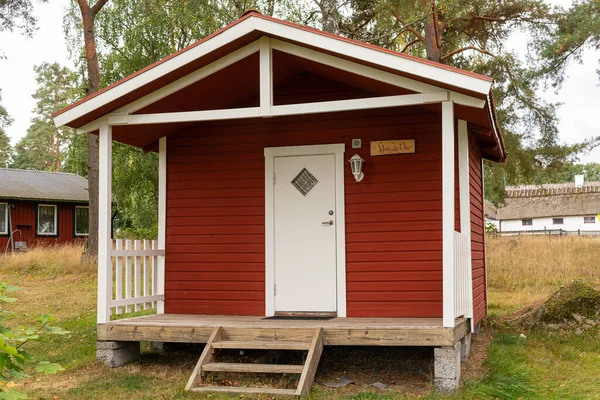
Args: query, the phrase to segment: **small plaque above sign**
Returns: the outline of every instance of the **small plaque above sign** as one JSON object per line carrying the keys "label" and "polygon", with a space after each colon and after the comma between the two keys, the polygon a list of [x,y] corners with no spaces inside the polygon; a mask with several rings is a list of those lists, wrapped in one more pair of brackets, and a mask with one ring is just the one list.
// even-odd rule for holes
{"label": "small plaque above sign", "polygon": [[385,155],[398,154],[415,153],[415,142],[414,138],[409,140],[399,140],[377,141],[371,141],[370,155],[373,156]]}

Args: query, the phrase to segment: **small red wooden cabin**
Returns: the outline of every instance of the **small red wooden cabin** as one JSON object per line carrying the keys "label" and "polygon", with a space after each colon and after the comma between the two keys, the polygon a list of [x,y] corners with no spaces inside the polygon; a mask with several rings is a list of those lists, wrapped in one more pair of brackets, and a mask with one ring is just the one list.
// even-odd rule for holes
{"label": "small red wooden cabin", "polygon": [[2,168],[0,172],[0,253],[5,253],[16,248],[21,250],[39,244],[59,244],[83,240],[88,234],[88,184],[86,179],[75,174]]}
{"label": "small red wooden cabin", "polygon": [[[99,338],[105,340],[139,340],[139,330],[109,327],[111,310],[119,312],[133,304],[156,302],[158,315],[254,316],[257,324],[266,316],[323,313],[365,329],[364,317],[394,319],[416,318],[453,331],[462,322],[475,327],[486,314],[482,159],[504,162],[506,155],[490,92],[492,81],[486,77],[251,12],[218,32],[80,101],[56,114],[55,123],[100,135],[100,165]],[[111,144],[114,140],[159,153],[159,249],[113,249],[110,242]],[[128,255],[156,257],[156,288],[133,296],[122,288],[120,258]],[[364,159],[362,180],[355,179],[348,161],[355,154]],[[204,319],[198,317],[184,326],[195,329],[185,341],[206,341],[211,331],[193,339]],[[325,344],[338,344],[332,333],[325,330]],[[387,344],[405,345],[417,342],[397,340]],[[111,259],[117,259],[116,270],[110,269]],[[173,326],[156,320],[164,329]]]}

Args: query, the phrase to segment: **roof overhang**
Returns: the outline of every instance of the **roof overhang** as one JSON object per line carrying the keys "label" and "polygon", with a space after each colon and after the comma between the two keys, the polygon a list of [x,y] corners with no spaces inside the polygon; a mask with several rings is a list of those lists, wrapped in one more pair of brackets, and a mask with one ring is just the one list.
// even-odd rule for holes
{"label": "roof overhang", "polygon": [[506,155],[500,131],[497,125],[491,94],[492,80],[488,77],[414,57],[346,38],[252,12],[213,34],[178,52],[87,97],[60,111],[53,116],[56,125],[77,128],[87,127],[87,131],[95,130],[89,124],[102,117],[120,115],[117,111],[126,105],[215,62],[226,55],[250,45],[263,36],[269,37],[274,44],[300,56],[308,54],[313,57],[317,54],[326,62],[328,57],[344,62],[369,68],[375,73],[391,75],[432,87],[425,92],[438,91],[442,88],[449,91],[451,98],[457,104],[478,109],[478,114],[483,115],[498,147],[495,152],[499,161],[503,161]]}

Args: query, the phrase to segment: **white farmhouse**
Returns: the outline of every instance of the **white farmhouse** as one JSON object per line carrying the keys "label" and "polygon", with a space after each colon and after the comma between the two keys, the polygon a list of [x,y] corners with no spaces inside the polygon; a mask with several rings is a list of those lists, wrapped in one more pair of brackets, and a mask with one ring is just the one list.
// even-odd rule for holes
{"label": "white farmhouse", "polygon": [[577,183],[513,186],[506,187],[506,194],[505,203],[498,208],[499,231],[504,234],[534,233],[562,233],[586,235],[600,235],[600,182],[584,182],[578,176]]}

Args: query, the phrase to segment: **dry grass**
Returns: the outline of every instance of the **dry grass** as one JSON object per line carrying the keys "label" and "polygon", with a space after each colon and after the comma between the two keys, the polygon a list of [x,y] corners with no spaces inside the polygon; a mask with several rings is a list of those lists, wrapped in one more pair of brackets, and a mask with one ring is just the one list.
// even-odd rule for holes
{"label": "dry grass", "polygon": [[497,308],[501,313],[511,312],[526,305],[539,301],[550,295],[559,288],[575,279],[581,279],[592,282],[597,282],[600,275],[600,238],[590,237],[559,237],[537,236],[521,236],[519,237],[489,238],[487,242],[488,288],[491,309]]}
{"label": "dry grass", "polygon": [[42,276],[49,276],[53,277],[74,274],[94,275],[97,271],[96,266],[89,263],[82,262],[83,249],[82,245],[67,244],[65,245],[38,246],[23,253],[15,253],[15,255],[5,254],[0,255],[0,272],[3,274],[12,274]]}

